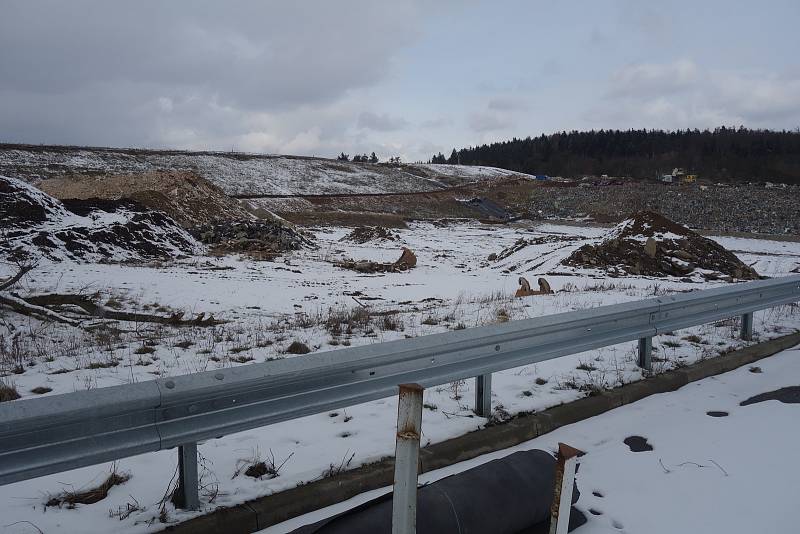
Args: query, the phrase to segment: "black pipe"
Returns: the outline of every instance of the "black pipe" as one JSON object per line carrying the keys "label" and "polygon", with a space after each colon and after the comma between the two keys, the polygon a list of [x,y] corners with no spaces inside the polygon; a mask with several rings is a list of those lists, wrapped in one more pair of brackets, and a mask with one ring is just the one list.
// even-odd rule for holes
{"label": "black pipe", "polygon": [[[542,450],[517,452],[419,488],[417,495],[417,534],[535,534],[547,532],[553,495],[556,462],[553,456]],[[391,533],[392,497],[390,493],[341,514],[295,530],[292,534],[376,534]],[[573,508],[570,518],[570,530],[586,522],[585,516]],[[574,488],[572,502],[577,502],[580,493]]]}

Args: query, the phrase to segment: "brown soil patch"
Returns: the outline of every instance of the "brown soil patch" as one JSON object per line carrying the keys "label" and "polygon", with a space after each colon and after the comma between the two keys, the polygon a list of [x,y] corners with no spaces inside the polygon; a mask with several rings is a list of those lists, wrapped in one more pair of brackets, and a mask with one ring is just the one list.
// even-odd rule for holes
{"label": "brown soil patch", "polygon": [[151,209],[164,212],[184,227],[190,227],[222,220],[250,219],[253,217],[240,202],[229,197],[218,187],[194,173],[186,171],[156,172],[134,175],[75,176],[45,180],[40,184],[40,188],[52,196],[62,200],[69,199],[88,199],[92,198],[109,200],[132,199]]}

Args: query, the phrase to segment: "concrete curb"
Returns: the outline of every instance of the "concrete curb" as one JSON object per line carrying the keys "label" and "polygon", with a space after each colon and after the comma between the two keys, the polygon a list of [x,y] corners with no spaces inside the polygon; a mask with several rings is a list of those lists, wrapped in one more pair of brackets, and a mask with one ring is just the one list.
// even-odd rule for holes
{"label": "concrete curb", "polygon": [[[694,381],[727,372],[770,356],[800,343],[800,332],[754,345],[680,369],[671,371],[615,389],[529,415],[522,415],[506,423],[488,427],[420,449],[420,473],[427,472],[520,444],[556,429],[597,415],[655,394],[674,391]],[[375,463],[362,466],[333,477],[323,479],[267,496],[230,508],[220,508],[210,513],[166,528],[164,532],[184,534],[199,534],[223,532],[234,534],[254,532],[293,518],[346,500],[367,491],[392,485],[394,458],[385,458]]]}

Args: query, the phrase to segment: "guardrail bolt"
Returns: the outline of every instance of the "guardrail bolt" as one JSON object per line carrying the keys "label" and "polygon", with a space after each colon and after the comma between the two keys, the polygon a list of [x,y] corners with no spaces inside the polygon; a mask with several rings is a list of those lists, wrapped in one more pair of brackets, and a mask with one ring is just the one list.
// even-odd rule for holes
{"label": "guardrail bolt", "polygon": [[418,384],[400,384],[399,389],[399,394],[396,444],[392,523],[392,534],[415,534],[416,528],[417,491],[419,451],[422,417],[423,393],[424,389]]}

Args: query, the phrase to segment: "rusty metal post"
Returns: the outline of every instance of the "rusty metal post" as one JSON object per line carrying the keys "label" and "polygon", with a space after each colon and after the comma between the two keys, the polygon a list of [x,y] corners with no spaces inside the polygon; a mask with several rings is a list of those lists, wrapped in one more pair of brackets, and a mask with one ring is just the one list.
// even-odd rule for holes
{"label": "rusty metal post", "polygon": [[643,338],[640,338],[638,342],[638,366],[648,371],[652,370],[652,337],[647,337]]}
{"label": "rusty metal post", "polygon": [[567,534],[572,503],[573,488],[578,456],[582,454],[582,451],[559,442],[559,449],[557,459],[554,494],[551,510],[550,534]]}
{"label": "rusty metal post", "polygon": [[753,314],[752,312],[746,313],[741,316],[741,339],[747,341],[751,341],[753,336]]}
{"label": "rusty metal post", "polygon": [[492,414],[491,393],[492,373],[485,374],[475,377],[475,404],[474,411],[476,415],[489,418]]}
{"label": "rusty metal post", "polygon": [[396,442],[395,465],[392,522],[392,534],[414,534],[416,529],[417,490],[419,451],[422,417],[423,394],[424,388],[417,384],[400,384],[399,389],[399,395]]}

